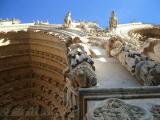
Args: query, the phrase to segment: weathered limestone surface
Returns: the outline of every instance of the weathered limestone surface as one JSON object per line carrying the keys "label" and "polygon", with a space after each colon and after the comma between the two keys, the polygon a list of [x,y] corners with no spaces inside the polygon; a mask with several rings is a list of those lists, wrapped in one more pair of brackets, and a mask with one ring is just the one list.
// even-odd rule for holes
{"label": "weathered limestone surface", "polygon": [[[150,88],[146,88],[142,96],[135,94],[128,96],[131,100],[114,99],[125,94],[122,88],[132,87],[153,86],[159,86],[160,82],[160,26],[156,25],[139,23],[118,24],[118,21],[115,12],[113,11],[109,22],[110,28],[105,29],[101,29],[96,22],[82,21],[73,21],[69,11],[64,18],[64,24],[50,24],[47,22],[39,21],[32,23],[21,24],[19,20],[14,19],[10,20],[0,20],[0,103],[0,119],[5,120],[63,120],[92,119],[98,120],[103,119],[110,120],[114,119],[133,120],[139,119],[146,120],[159,120],[159,94],[154,89],[150,95]],[[81,96],[80,89],[84,88],[85,90],[94,89],[93,92],[88,99],[92,99],[93,96],[96,95],[96,101],[92,100],[84,105]],[[98,104],[103,101],[102,97],[106,96],[103,90],[107,88],[111,91],[113,87],[121,93],[114,97],[114,90],[109,92],[113,93],[108,101],[108,98],[104,105]],[[143,98],[136,100],[132,98],[135,96]],[[134,92],[137,88],[133,88],[130,92]],[[98,89],[102,89],[101,93],[97,93]],[[152,103],[156,101],[156,105]],[[86,114],[78,114],[82,112]],[[145,105],[140,105],[144,102]],[[147,99],[145,95],[149,96]],[[146,104],[153,104],[150,106]],[[80,109],[84,107],[87,109]],[[152,96],[154,96],[152,101]]]}
{"label": "weathered limestone surface", "polygon": [[111,88],[128,87],[137,87],[141,86],[134,76],[131,76],[129,72],[129,71],[126,70],[117,59],[112,57],[108,57],[108,55],[106,51],[106,49],[98,47],[99,46],[91,46],[91,49],[96,52],[98,52],[100,53],[97,57],[93,59],[95,64],[96,70],[96,74],[97,78],[98,86],[104,88]]}

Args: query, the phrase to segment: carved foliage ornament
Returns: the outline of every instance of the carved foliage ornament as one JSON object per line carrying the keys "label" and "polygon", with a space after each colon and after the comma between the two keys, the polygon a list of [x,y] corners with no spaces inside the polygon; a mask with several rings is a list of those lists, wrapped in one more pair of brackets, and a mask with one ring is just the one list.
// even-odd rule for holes
{"label": "carved foliage ornament", "polygon": [[160,105],[156,105],[152,106],[152,107],[150,111],[154,117],[154,120],[160,120]]}
{"label": "carved foliage ornament", "polygon": [[123,101],[119,99],[112,98],[107,100],[106,100],[104,105],[101,107],[96,108],[94,111],[93,116],[93,120],[152,120],[152,117],[149,112],[144,109],[140,107],[128,104]]}

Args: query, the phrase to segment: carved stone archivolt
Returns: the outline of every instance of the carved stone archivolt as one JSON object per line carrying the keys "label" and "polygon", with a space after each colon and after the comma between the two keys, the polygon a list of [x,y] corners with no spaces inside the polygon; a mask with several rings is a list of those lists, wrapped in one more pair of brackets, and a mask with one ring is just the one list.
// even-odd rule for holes
{"label": "carved stone archivolt", "polygon": [[145,41],[145,45],[143,47],[142,51],[145,55],[150,57],[152,59],[160,63],[160,48],[159,50],[160,46],[160,39],[154,38],[150,38]]}
{"label": "carved stone archivolt", "polygon": [[70,120],[78,118],[78,103],[79,105],[78,96],[78,88],[82,88],[81,87],[85,88],[95,86],[97,83],[97,79],[96,79],[94,63],[92,59],[91,58],[89,50],[85,45],[86,44],[82,43],[80,39],[76,37],[76,38],[70,40],[68,44],[69,50],[68,54],[69,64],[70,65],[68,69],[65,72],[65,77],[67,82],[66,86],[64,90],[65,94],[65,104],[66,108],[65,115],[66,119]]}
{"label": "carved stone archivolt", "polygon": [[[9,78],[7,79],[12,79],[12,81],[8,81],[7,84],[2,85],[4,86],[0,86],[1,91],[0,94],[1,97],[0,98],[1,101],[0,106],[1,112],[0,116],[2,116],[5,114],[6,117],[7,115],[7,113],[5,113],[5,109],[11,110],[14,112],[14,110],[12,110],[12,105],[13,106],[21,105],[21,107],[22,109],[24,104],[24,106],[32,107],[30,106],[34,105],[36,107],[38,104],[45,109],[47,109],[52,106],[56,106],[54,107],[58,108],[59,112],[63,112],[63,92],[59,92],[63,90],[64,86],[64,85],[55,80],[50,76],[48,76],[41,74],[33,72],[28,72],[28,73],[16,75],[16,77],[14,78]],[[20,112],[19,115],[21,116]],[[23,109],[21,111],[22,113]],[[5,79],[4,77],[3,80]]]}
{"label": "carved stone archivolt", "polygon": [[8,109],[6,108],[2,110],[5,111],[4,115],[2,111],[0,114],[4,117],[0,117],[1,119],[2,120],[41,120],[45,119],[50,120],[63,120],[63,118],[62,118],[60,113],[57,108],[58,107],[52,106],[51,106],[47,108],[45,108],[41,106],[31,106],[29,103],[28,106],[13,106],[12,108]]}
{"label": "carved stone archivolt", "polygon": [[118,59],[121,63],[121,64],[125,66],[127,70],[139,80],[141,84],[146,85],[152,86],[156,86],[160,84],[160,64],[157,62],[151,59],[147,56],[141,52],[133,49],[123,41],[120,37],[116,36],[114,37],[113,37],[106,42],[106,49],[108,53],[108,55],[114,57],[118,58]]}
{"label": "carved stone archivolt", "polygon": [[63,96],[64,95],[63,91],[65,84],[63,72],[63,68],[64,70],[68,64],[66,51],[67,49],[64,41],[53,34],[49,34],[41,31],[38,32],[29,30],[29,31],[12,32],[4,33],[0,33],[1,35],[0,39],[4,42],[9,41],[8,45],[1,46],[1,50],[0,59],[1,63],[0,74],[0,90],[1,88],[0,95],[0,119],[14,120],[20,119],[25,120],[30,119],[34,120],[39,119],[45,119],[47,118],[51,120],[62,120],[64,109],[65,111]]}
{"label": "carved stone archivolt", "polygon": [[[160,45],[160,30],[158,25],[151,25],[145,24],[147,25],[140,23],[142,24],[134,24],[129,26],[128,24],[128,31],[123,30],[126,31],[119,36],[123,37],[123,40],[133,48],[136,50],[140,51],[141,52],[152,59],[156,61],[160,62],[159,59],[159,49],[158,49]],[[119,31],[122,32],[124,31]]]}
{"label": "carved stone archivolt", "polygon": [[112,98],[107,100],[106,100],[103,105],[103,106],[96,108],[93,113],[93,120],[152,120],[153,117],[152,116],[148,111],[143,108],[141,108],[141,107],[128,104],[122,100],[114,98]]}

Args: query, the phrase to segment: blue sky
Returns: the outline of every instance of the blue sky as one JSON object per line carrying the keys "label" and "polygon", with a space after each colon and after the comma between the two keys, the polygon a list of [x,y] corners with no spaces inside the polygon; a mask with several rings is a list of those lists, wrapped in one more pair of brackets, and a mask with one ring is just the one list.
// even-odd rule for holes
{"label": "blue sky", "polygon": [[119,23],[127,23],[131,21],[141,21],[145,23],[151,23],[160,24],[160,0],[0,0],[0,18],[19,18],[21,21],[26,23],[31,22],[34,20],[47,20],[51,23],[63,23],[63,18],[67,11],[71,11],[72,15],[72,19],[76,20],[80,20],[95,21],[100,24],[101,28],[102,27],[108,26],[108,20],[110,16],[110,14],[113,9],[115,10],[118,17]]}

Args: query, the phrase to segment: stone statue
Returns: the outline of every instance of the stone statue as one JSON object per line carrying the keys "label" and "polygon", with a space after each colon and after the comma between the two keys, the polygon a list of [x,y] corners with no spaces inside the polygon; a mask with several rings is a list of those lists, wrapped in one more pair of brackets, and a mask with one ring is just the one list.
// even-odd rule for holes
{"label": "stone statue", "polygon": [[84,61],[85,62],[83,62],[77,66],[72,70],[70,74],[71,74],[73,82],[74,82],[74,86],[77,87],[81,87],[85,88],[95,86],[97,83],[97,81],[95,73],[90,64]]}
{"label": "stone statue", "polygon": [[115,14],[115,10],[114,12],[113,10],[109,21],[109,26],[110,30],[114,30],[117,26],[118,22],[117,18]]}
{"label": "stone statue", "polygon": [[71,16],[71,12],[67,12],[67,13],[64,19],[64,26],[66,27],[70,27],[72,22]]}
{"label": "stone statue", "polygon": [[160,62],[160,48],[159,50],[160,46],[160,39],[154,38],[148,38],[145,43],[142,50],[143,53],[151,58],[156,61]]}
{"label": "stone statue", "polygon": [[105,45],[105,47],[107,51],[109,57],[117,56],[122,50],[123,45],[122,41],[119,37],[115,36],[114,36],[108,40]]}

